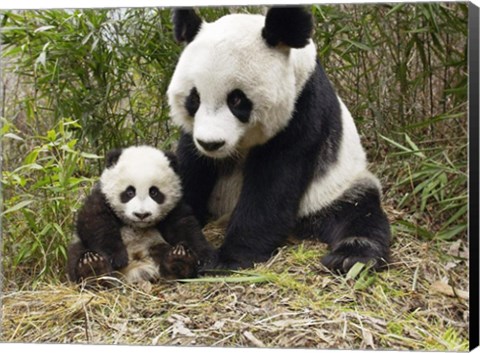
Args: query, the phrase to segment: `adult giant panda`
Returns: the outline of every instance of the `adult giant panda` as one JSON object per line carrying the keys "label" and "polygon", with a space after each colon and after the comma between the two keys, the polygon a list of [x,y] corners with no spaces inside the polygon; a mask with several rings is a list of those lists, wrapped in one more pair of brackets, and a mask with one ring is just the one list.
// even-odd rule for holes
{"label": "adult giant panda", "polygon": [[95,186],[79,211],[76,222],[76,234],[78,238],[69,248],[67,267],[69,280],[79,282],[91,277],[120,274],[128,283],[152,282],[161,278],[176,278],[195,277],[201,260],[209,257],[213,250],[204,237],[200,227],[189,206],[182,201],[182,191],[180,179],[176,172],[176,161],[174,156],[149,146],[132,146],[127,148],[111,150],[107,155],[106,167],[102,173],[99,183]]}
{"label": "adult giant panda", "polygon": [[357,262],[371,262],[377,268],[389,261],[390,225],[380,203],[381,190],[379,180],[368,171],[366,157],[351,115],[332,87],[316,57],[316,48],[311,39],[313,20],[311,14],[302,7],[274,8],[268,10],[267,15],[233,14],[224,16],[212,23],[204,22],[193,9],[176,9],[173,14],[174,34],[178,41],[187,43],[179,59],[168,89],[168,96],[172,119],[183,129],[177,152],[186,201],[192,206],[198,218],[204,223],[212,216],[217,218],[230,214],[224,242],[218,250],[214,266],[222,268],[250,267],[256,262],[263,262],[292,235],[302,238],[314,237],[329,244],[331,251],[321,261],[332,270],[346,271]]}

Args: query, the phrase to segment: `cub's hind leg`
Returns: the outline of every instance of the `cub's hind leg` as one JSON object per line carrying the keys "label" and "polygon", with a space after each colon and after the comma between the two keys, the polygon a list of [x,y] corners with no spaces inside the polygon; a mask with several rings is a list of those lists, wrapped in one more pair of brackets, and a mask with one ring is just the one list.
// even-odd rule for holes
{"label": "cub's hind leg", "polygon": [[334,203],[327,208],[315,214],[302,218],[297,226],[297,234],[302,237],[315,237],[325,242],[329,245],[330,252],[321,260],[322,264],[332,270],[340,272],[347,272],[356,262],[369,263],[373,268],[378,269],[384,267],[389,261],[391,235],[390,226],[386,215],[381,207],[379,189],[372,187],[357,192],[353,189],[347,192],[344,197]]}
{"label": "cub's hind leg", "polygon": [[162,277],[168,279],[195,278],[198,274],[198,259],[194,252],[186,245],[182,243],[180,243],[174,246],[170,246],[169,244],[161,244],[151,249],[151,255],[155,262],[158,263]]}
{"label": "cub's hind leg", "polygon": [[69,279],[73,282],[77,282],[78,283],[88,279],[98,277],[104,275],[110,275],[113,271],[111,264],[105,256],[89,249],[85,248],[81,242],[75,242],[68,248],[68,258],[67,267]]}

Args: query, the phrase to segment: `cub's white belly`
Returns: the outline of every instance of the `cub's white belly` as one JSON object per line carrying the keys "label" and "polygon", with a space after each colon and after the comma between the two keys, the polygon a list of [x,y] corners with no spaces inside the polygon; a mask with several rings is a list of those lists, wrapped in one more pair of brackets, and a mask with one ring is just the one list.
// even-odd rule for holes
{"label": "cub's white belly", "polygon": [[129,259],[128,265],[120,270],[128,283],[135,283],[147,281],[154,281],[160,279],[160,274],[158,264],[155,263],[151,257],[149,252],[150,248],[156,245],[167,243],[158,230],[151,228],[142,229],[128,226],[124,226],[121,230],[122,241],[126,247]]}

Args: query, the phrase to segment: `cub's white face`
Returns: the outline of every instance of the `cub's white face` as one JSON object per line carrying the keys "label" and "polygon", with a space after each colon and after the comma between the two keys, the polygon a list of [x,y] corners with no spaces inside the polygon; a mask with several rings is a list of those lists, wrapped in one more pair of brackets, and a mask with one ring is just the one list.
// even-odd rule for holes
{"label": "cub's white face", "polygon": [[120,219],[131,226],[143,228],[151,226],[163,219],[176,205],[180,199],[182,194],[180,179],[171,167],[168,159],[163,152],[152,147],[146,146],[124,148],[116,163],[103,171],[100,181],[101,189],[111,207]]}
{"label": "cub's white face", "polygon": [[173,120],[186,132],[192,134],[196,147],[201,153],[214,158],[222,158],[234,155],[255,146],[266,142],[287,126],[293,112],[295,102],[298,95],[315,66],[316,49],[312,43],[301,49],[291,49],[287,47],[270,47],[263,39],[261,33],[265,23],[265,16],[237,14],[225,16],[212,23],[202,23],[199,31],[192,42],[188,44],[181,55],[167,92]]}

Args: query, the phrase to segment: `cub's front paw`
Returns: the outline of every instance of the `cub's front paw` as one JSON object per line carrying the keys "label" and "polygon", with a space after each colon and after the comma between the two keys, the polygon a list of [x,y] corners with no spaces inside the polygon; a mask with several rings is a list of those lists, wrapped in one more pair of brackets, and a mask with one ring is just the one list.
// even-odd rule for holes
{"label": "cub's front paw", "polygon": [[77,280],[80,281],[90,278],[96,277],[112,273],[112,268],[109,262],[101,255],[93,251],[86,251],[80,258],[77,264],[76,271],[77,276]]}
{"label": "cub's front paw", "polygon": [[198,261],[196,256],[186,245],[182,244],[178,244],[173,247],[167,252],[165,257],[162,261],[160,267],[162,276],[167,279],[193,278],[197,277],[198,271]]}

